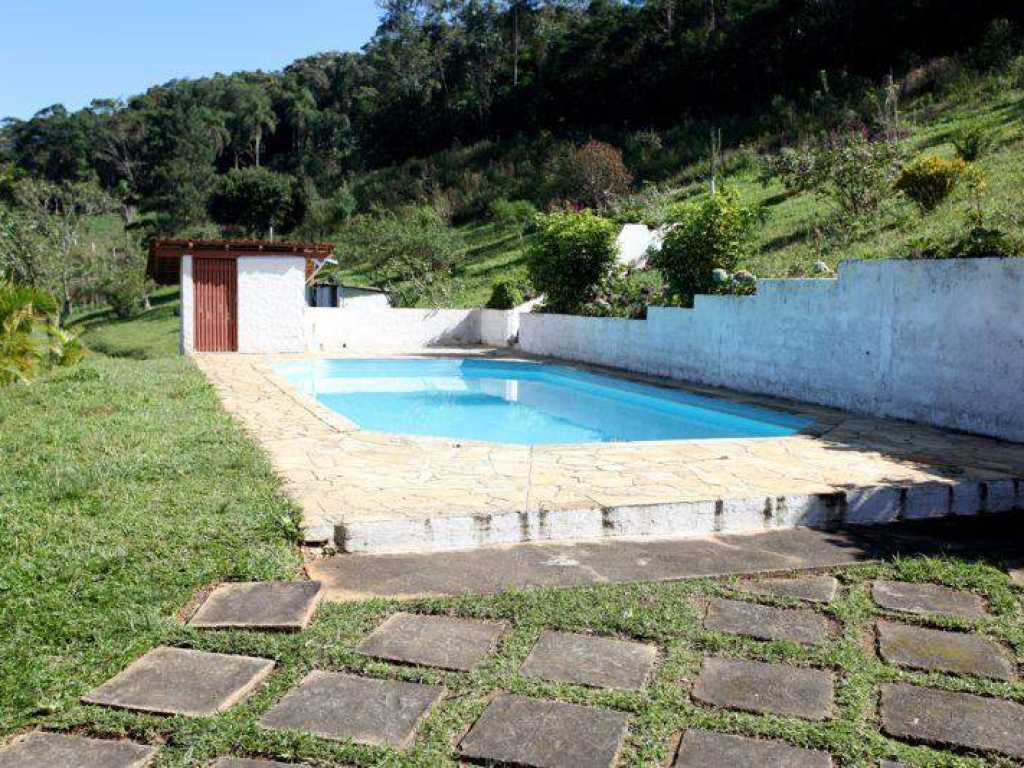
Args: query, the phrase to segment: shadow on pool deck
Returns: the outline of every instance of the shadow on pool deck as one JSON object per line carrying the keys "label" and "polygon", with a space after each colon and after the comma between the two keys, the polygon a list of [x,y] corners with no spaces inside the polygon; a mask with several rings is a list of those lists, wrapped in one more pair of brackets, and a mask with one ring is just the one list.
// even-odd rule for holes
{"label": "shadow on pool deck", "polygon": [[316,560],[306,564],[310,578],[323,582],[326,601],[345,602],[379,597],[404,599],[465,594],[488,594],[533,587],[569,587],[608,583],[622,583],[821,569],[911,555],[951,553],[961,557],[980,557],[1000,566],[1017,560],[1024,549],[1024,511],[999,515],[912,522],[868,528],[860,527],[828,532],[804,528],[743,535],[726,535],[680,540],[621,540],[570,544],[525,544],[496,548],[433,554],[343,555]]}

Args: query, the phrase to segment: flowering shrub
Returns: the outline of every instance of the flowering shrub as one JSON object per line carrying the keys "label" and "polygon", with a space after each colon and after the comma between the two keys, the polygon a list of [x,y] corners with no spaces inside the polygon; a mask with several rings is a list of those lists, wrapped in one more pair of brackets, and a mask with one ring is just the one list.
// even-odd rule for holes
{"label": "flowering shrub", "polygon": [[930,212],[949,197],[967,170],[967,164],[961,158],[949,159],[933,156],[921,156],[905,166],[895,184],[895,188],[905,194],[918,205],[923,212]]}

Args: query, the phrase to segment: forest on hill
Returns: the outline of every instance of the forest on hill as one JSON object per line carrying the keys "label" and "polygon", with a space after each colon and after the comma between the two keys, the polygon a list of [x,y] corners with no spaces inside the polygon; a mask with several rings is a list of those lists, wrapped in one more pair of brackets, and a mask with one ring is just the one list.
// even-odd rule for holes
{"label": "forest on hill", "polygon": [[[871,140],[883,130],[886,87],[910,98],[967,69],[980,72],[1002,67],[1019,54],[1024,8],[1014,0],[966,3],[961,0],[406,0],[382,0],[380,27],[361,52],[323,52],[295,61],[279,72],[243,72],[165,83],[124,101],[101,99],[74,113],[57,104],[26,120],[6,119],[0,127],[0,231],[6,233],[4,275],[25,282],[41,282],[67,305],[100,294],[123,302],[145,287],[138,266],[141,240],[152,235],[269,235],[342,240],[355,253],[386,236],[409,252],[419,232],[432,231],[447,250],[473,247],[455,227],[497,218],[510,223],[556,204],[607,209],[612,196],[624,200],[668,179],[678,181],[709,153],[709,134],[724,147],[723,162],[746,162],[736,149],[755,140],[771,151],[838,130],[863,132]],[[38,231],[65,233],[55,264],[34,265],[37,274],[25,274],[34,230],[19,215],[32,210],[58,216]],[[393,250],[375,254],[367,279],[407,287],[404,303],[424,300],[411,265]],[[85,241],[111,258],[79,257],[77,267],[66,264]]]}

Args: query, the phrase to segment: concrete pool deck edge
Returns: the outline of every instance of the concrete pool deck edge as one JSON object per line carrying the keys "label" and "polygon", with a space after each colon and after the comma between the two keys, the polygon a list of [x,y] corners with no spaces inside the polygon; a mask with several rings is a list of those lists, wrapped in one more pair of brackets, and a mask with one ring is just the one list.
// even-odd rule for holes
{"label": "concrete pool deck edge", "polygon": [[[810,416],[815,427],[795,437],[529,447],[368,433],[291,387],[271,366],[297,356],[252,357],[206,354],[195,359],[219,392],[225,405],[267,450],[290,495],[303,510],[303,536],[309,543],[332,544],[344,552],[421,552],[455,550],[537,541],[696,537],[719,533],[749,533],[802,526],[821,528],[1001,512],[1024,507],[1024,446],[901,422],[860,417],[825,408],[558,361],[564,365]],[[378,357],[491,355],[491,351],[475,349],[373,355]],[[499,357],[529,360],[538,358],[506,353]]]}

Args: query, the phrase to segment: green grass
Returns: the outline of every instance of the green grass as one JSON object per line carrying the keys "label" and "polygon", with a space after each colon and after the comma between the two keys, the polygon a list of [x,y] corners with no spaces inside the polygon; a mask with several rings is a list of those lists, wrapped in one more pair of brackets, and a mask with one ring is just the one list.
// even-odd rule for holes
{"label": "green grass", "polygon": [[[703,631],[699,605],[709,596],[731,594],[731,580],[521,591],[496,596],[430,600],[404,605],[380,600],[322,607],[310,629],[298,635],[236,632],[202,633],[183,627],[177,618],[202,587],[223,580],[288,578],[298,573],[299,553],[289,540],[295,521],[262,455],[221,410],[211,389],[189,361],[175,355],[175,294],[166,291],[153,311],[134,321],[113,321],[104,311],[80,316],[88,341],[104,349],[77,368],[56,373],[36,383],[0,390],[0,627],[0,737],[38,725],[103,737],[125,737],[162,746],[155,768],[206,766],[218,755],[262,756],[320,766],[453,766],[453,745],[497,690],[623,710],[631,719],[621,766],[663,766],[675,736],[690,726],[772,738],[832,752],[841,768],[866,768],[881,758],[895,758],[917,768],[1011,766],[1004,758],[913,746],[883,737],[876,718],[877,686],[897,680],[1024,701],[1024,683],[901,671],[882,664],[874,653],[871,630],[877,611],[870,600],[867,581],[883,576],[942,583],[986,595],[993,614],[980,622],[942,621],[941,626],[977,630],[1004,644],[1024,662],[1024,625],[1020,595],[994,563],[922,558],[838,570],[845,591],[825,612],[837,625],[835,641],[813,650],[782,642],[760,642]],[[311,669],[354,671],[373,676],[443,684],[448,694],[419,729],[415,744],[407,751],[337,744],[301,735],[271,733],[258,728],[258,718]],[[263,690],[226,713],[209,718],[155,717],[80,705],[79,696],[160,643],[271,658],[279,664]],[[720,655],[832,669],[837,677],[836,718],[824,724],[723,711],[697,705],[688,694],[704,656]],[[398,609],[504,620],[509,624],[495,655],[473,673],[461,674],[379,663],[356,654],[358,641]],[[643,692],[609,692],[525,679],[517,671],[543,628],[594,632],[655,643],[660,650],[656,676]],[[792,601],[746,597],[767,603],[796,606]]]}
{"label": "green grass", "polygon": [[95,353],[77,368],[59,371],[33,384],[0,390],[0,627],[0,735],[72,709],[81,693],[121,668],[130,659],[175,635],[174,614],[205,584],[226,579],[289,577],[300,561],[286,534],[295,529],[294,510],[283,497],[264,457],[221,409],[214,393],[190,361],[174,356],[168,333],[175,324],[164,306],[135,321],[102,325],[88,319],[87,341],[99,341],[112,356]]}

